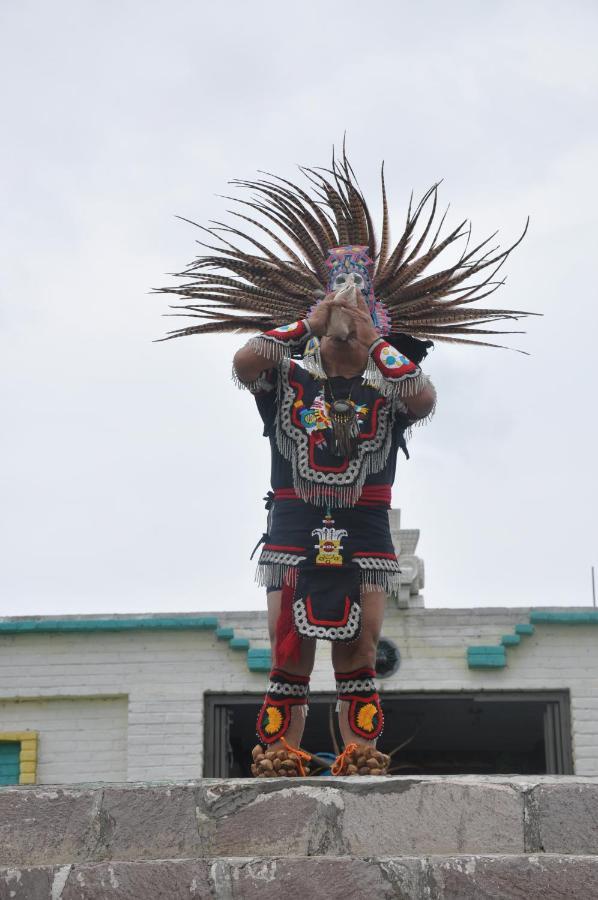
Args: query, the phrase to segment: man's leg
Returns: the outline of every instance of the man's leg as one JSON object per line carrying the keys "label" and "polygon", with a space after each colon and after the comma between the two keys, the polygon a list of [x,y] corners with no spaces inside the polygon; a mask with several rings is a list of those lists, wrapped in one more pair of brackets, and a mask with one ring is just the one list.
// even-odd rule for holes
{"label": "man's leg", "polygon": [[[303,638],[301,642],[300,657],[296,663],[289,661],[284,665],[284,672],[291,676],[299,676],[308,679],[313,669],[316,646],[316,639]],[[299,747],[303,736],[307,711],[307,704],[300,704],[291,706],[291,715],[289,727],[284,736],[286,741],[293,747]],[[267,597],[269,633],[273,659],[276,660],[276,629],[278,618],[280,614],[282,591],[268,591]],[[269,749],[278,750],[283,746],[280,740],[269,744]]]}
{"label": "man's leg", "polygon": [[[347,688],[350,694],[352,687],[367,688],[361,692],[365,695],[373,693],[368,688],[368,684],[376,690],[372,680],[375,672],[376,652],[384,615],[386,595],[383,591],[370,591],[362,595],[362,625],[360,635],[355,641],[348,643],[337,642],[332,644],[332,660],[340,690]],[[381,711],[375,712],[376,702],[353,705],[351,701],[340,701],[339,716],[339,724],[342,737],[345,746],[351,743],[375,747],[376,741],[375,737],[368,739],[368,729],[375,733],[377,719],[381,718]],[[350,716],[352,706],[354,715]]]}

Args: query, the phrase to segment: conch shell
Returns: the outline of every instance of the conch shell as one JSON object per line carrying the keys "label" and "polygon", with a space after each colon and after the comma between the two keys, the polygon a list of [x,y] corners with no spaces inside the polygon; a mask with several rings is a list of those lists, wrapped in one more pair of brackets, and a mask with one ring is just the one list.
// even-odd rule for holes
{"label": "conch shell", "polygon": [[[346,341],[353,328],[353,323],[350,315],[347,310],[340,306],[337,308],[332,307],[329,317],[328,322],[327,336],[335,338],[339,340]],[[347,283],[334,294],[333,301],[341,298],[350,305],[357,306],[360,291],[350,279]]]}

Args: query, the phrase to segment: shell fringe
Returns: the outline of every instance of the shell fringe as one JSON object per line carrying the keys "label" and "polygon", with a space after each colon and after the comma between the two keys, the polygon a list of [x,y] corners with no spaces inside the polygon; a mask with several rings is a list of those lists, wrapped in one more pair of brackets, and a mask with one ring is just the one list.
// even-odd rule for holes
{"label": "shell fringe", "polygon": [[297,347],[293,347],[291,343],[286,343],[280,342],[273,338],[262,335],[252,337],[247,343],[246,346],[261,356],[262,356],[277,363],[286,358],[290,359],[294,350],[296,351]]}
{"label": "shell fringe", "polygon": [[[297,581],[299,567],[290,565],[267,563],[258,563],[255,579],[257,584],[268,589],[280,589],[285,582],[295,586]],[[395,572],[372,570],[360,570],[360,579],[361,595],[371,591],[382,590],[389,594],[398,593],[400,586],[400,573]]]}
{"label": "shell fringe", "polygon": [[248,390],[250,393],[255,394],[265,390],[273,390],[274,388],[273,384],[265,377],[264,372],[269,370],[264,370],[257,379],[251,382],[245,382],[240,379],[233,362],[231,377],[233,382],[237,388],[244,390]]}

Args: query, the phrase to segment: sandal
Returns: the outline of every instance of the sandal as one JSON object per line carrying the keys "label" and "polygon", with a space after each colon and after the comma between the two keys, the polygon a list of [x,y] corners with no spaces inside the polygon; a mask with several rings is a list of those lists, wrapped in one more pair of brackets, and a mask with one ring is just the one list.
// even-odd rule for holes
{"label": "sandal", "polygon": [[312,759],[311,755],[300,749],[292,747],[283,737],[280,739],[284,749],[274,750],[264,750],[260,743],[253,748],[251,770],[253,777],[308,777],[310,770],[306,764]]}
{"label": "sandal", "polygon": [[333,776],[346,775],[366,775],[381,776],[387,774],[390,761],[390,756],[381,752],[374,747],[362,744],[350,743],[336,759],[330,770]]}

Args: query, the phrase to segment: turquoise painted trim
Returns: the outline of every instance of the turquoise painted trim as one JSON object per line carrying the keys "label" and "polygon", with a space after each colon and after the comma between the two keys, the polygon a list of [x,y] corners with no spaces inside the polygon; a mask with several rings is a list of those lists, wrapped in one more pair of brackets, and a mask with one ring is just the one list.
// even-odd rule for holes
{"label": "turquoise painted trim", "polygon": [[589,610],[582,612],[555,612],[535,611],[530,614],[530,622],[538,624],[557,624],[586,625],[593,624],[598,625],[598,610]]}
{"label": "turquoise painted trim", "polygon": [[235,637],[234,629],[229,626],[220,626],[218,618],[214,616],[181,616],[173,617],[161,616],[152,618],[136,618],[132,617],[89,619],[26,619],[7,621],[0,621],[0,635],[72,633],[116,632],[142,630],[172,630],[176,631],[197,630],[214,630],[218,640],[227,640],[231,649],[238,651],[247,651],[247,663],[249,670],[257,672],[270,671],[272,664],[270,648],[250,648],[250,641],[246,638]]}
{"label": "turquoise painted trim", "polygon": [[0,634],[47,633],[111,631],[113,632],[137,630],[192,630],[217,629],[220,621],[215,617],[209,616],[194,617],[121,618],[90,619],[35,619],[0,622]]}
{"label": "turquoise painted trim", "polygon": [[508,634],[502,636],[501,640],[501,644],[506,647],[520,644],[521,640],[521,636],[518,634]]}
{"label": "turquoise painted trim", "polygon": [[248,666],[251,671],[262,672],[269,672],[272,667],[272,656],[270,648],[250,648],[247,655]]}
{"label": "turquoise painted trim", "polygon": [[479,645],[467,647],[467,660],[469,669],[486,668],[502,668],[506,666],[506,661],[505,648],[501,645]]}
{"label": "turquoise painted trim", "polygon": [[264,659],[257,660],[248,660],[248,667],[250,671],[255,672],[264,672],[269,673],[272,667],[271,662]]}
{"label": "turquoise painted trim", "polygon": [[239,650],[249,650],[250,646],[249,640],[245,638],[240,638],[234,637],[229,641],[229,645],[232,649]]}
{"label": "turquoise painted trim", "polygon": [[527,623],[522,623],[516,625],[514,630],[517,635],[532,635],[535,630],[534,625]]}
{"label": "turquoise painted trim", "polygon": [[493,668],[506,668],[506,657],[498,655],[490,655],[485,656],[468,657],[468,666],[470,669]]}
{"label": "turquoise painted trim", "polygon": [[216,635],[217,639],[222,640],[229,640],[234,638],[234,629],[231,627],[219,627],[216,631]]}
{"label": "turquoise painted trim", "polygon": [[[501,667],[506,664],[506,656],[502,665],[498,662],[500,652],[504,653],[506,647],[520,645],[522,634],[527,636],[535,634],[535,624],[594,625],[598,625],[598,610],[592,609],[585,611],[561,611],[557,612],[537,610],[530,613],[530,623],[518,623],[514,629],[514,634],[501,636],[501,644],[494,646],[471,646],[467,648],[467,660],[469,668]],[[497,659],[496,665],[488,660]]]}

